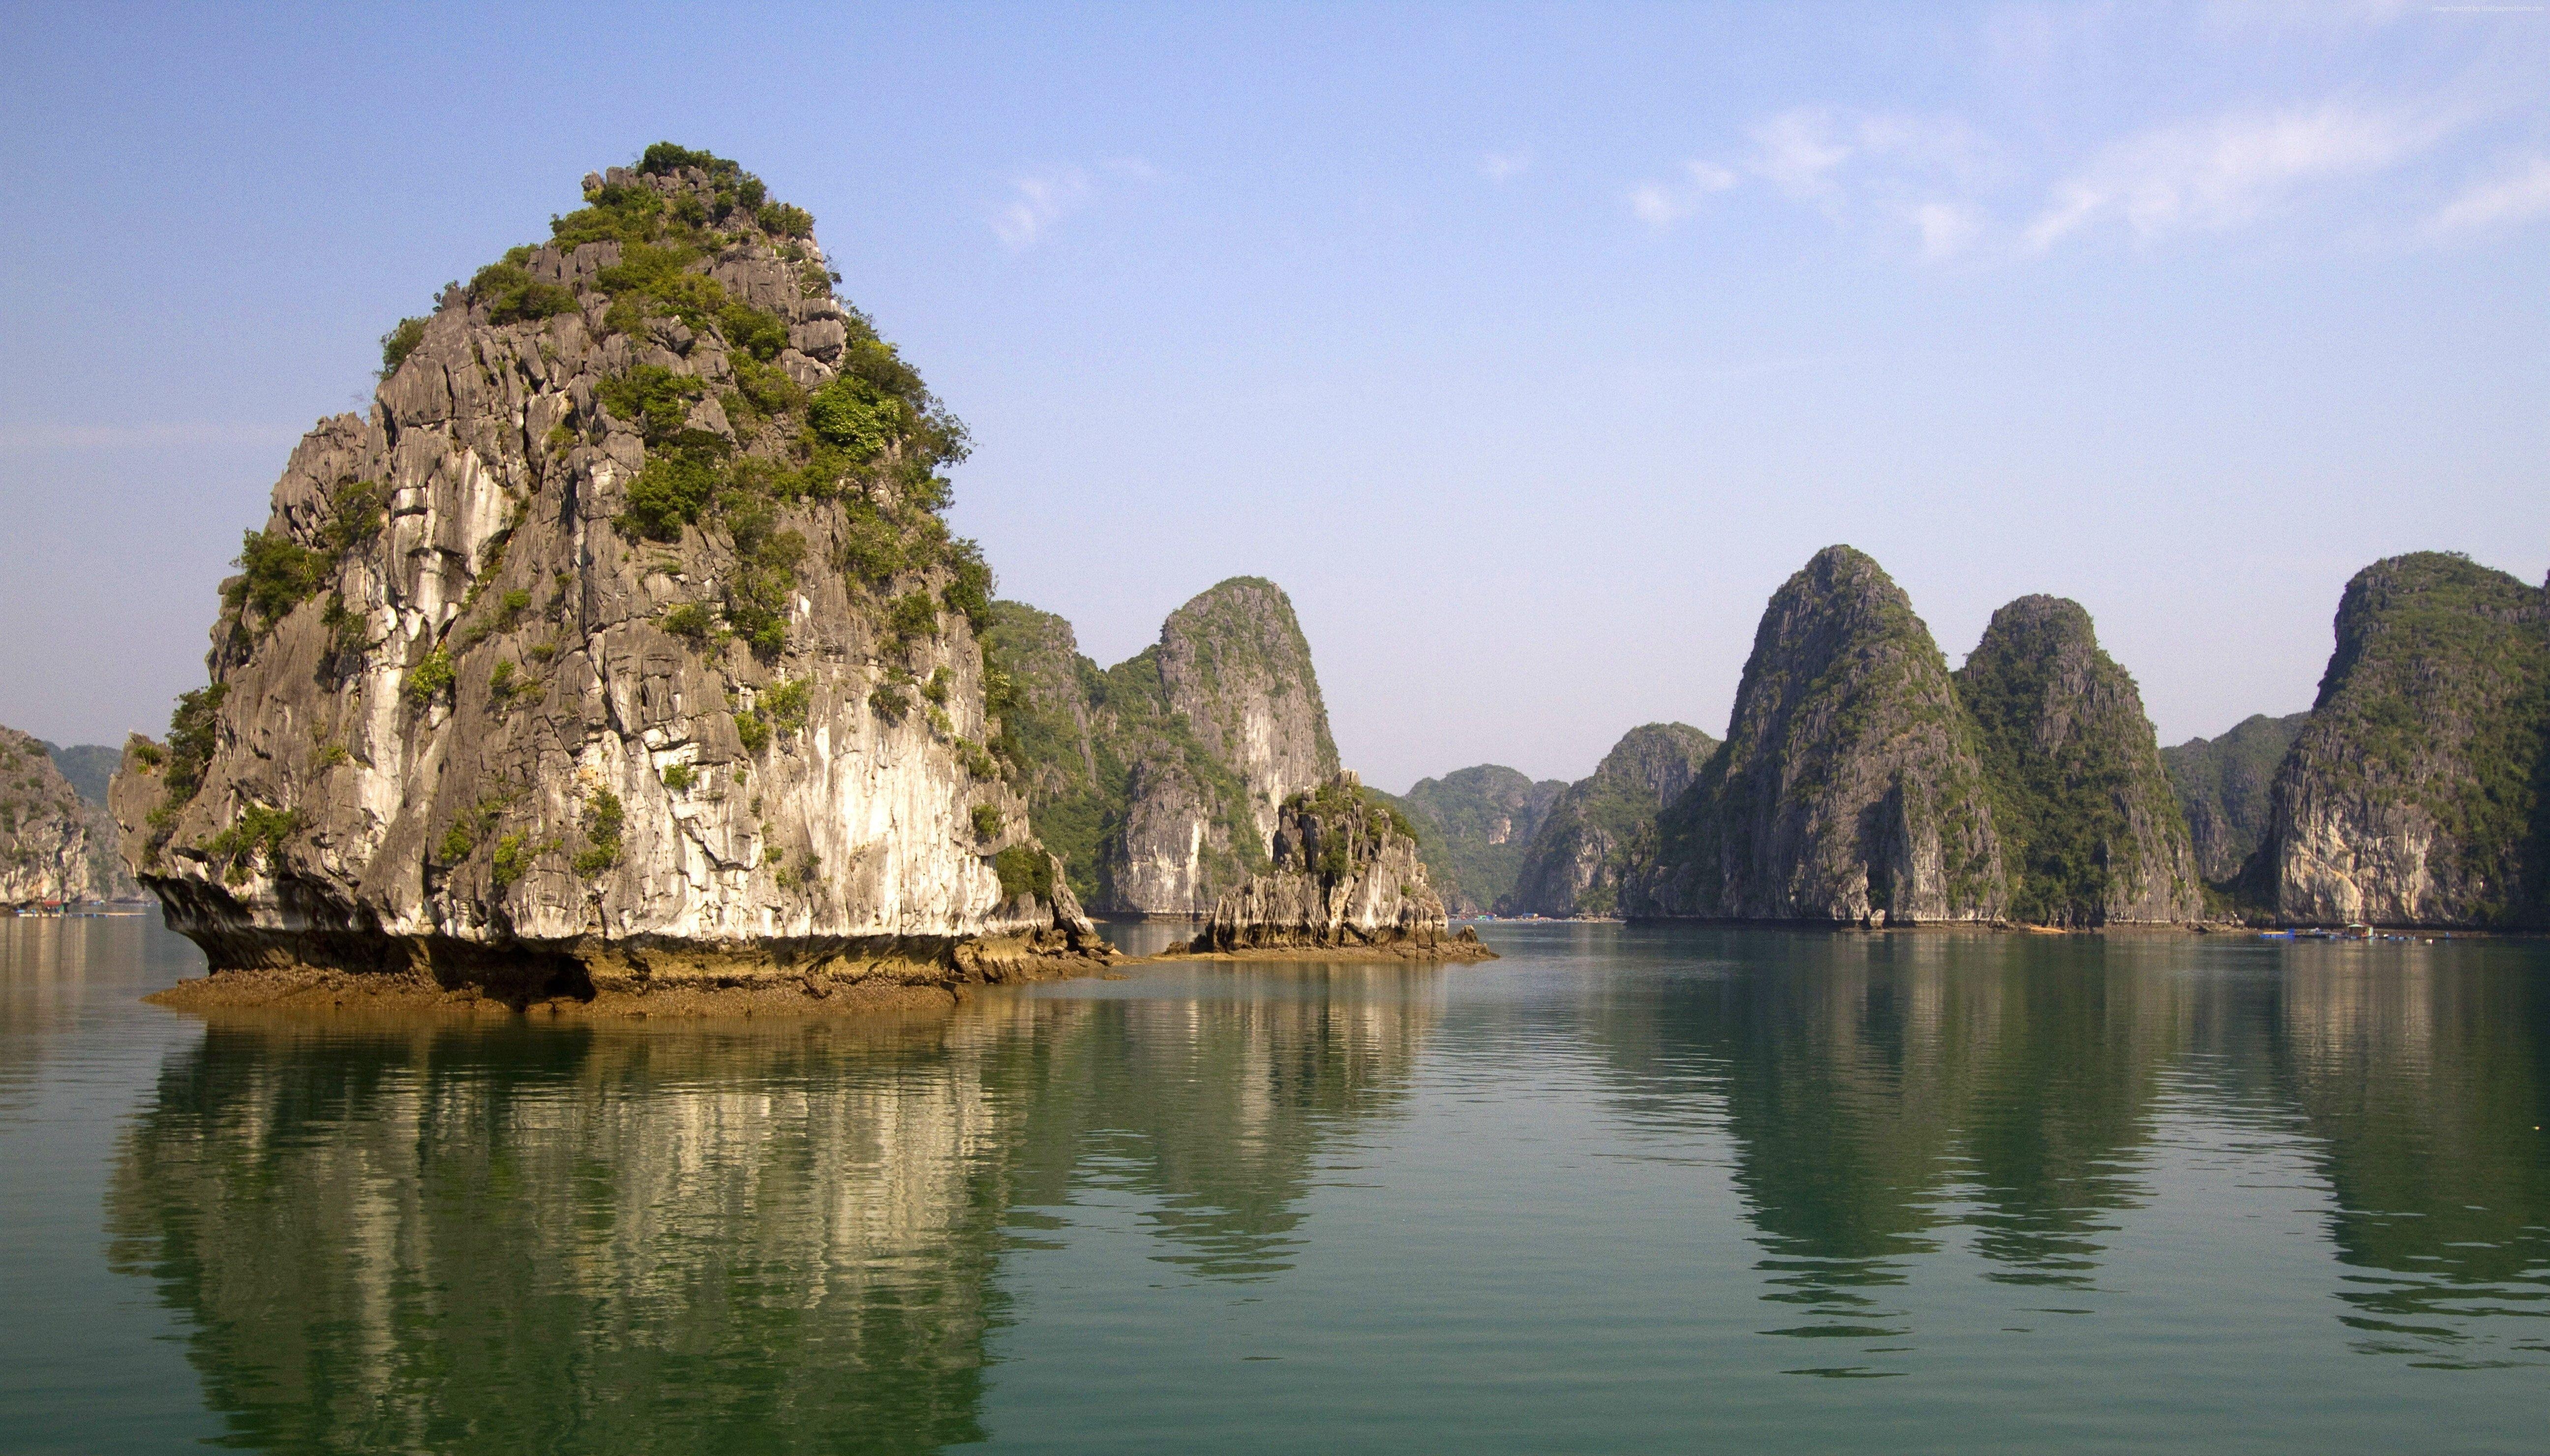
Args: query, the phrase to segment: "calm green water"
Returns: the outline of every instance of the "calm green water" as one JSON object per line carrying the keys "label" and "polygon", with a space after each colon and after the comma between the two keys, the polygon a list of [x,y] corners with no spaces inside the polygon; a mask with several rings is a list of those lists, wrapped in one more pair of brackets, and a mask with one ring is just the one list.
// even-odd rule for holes
{"label": "calm green water", "polygon": [[579,1027],[194,1019],[135,1003],[201,963],[153,922],[0,922],[0,1449],[155,1452],[198,1442],[288,1451],[905,1451],[969,1442],[1033,1451],[1883,1449],[2541,1450],[2550,1436],[2550,967],[2548,944],[2279,945],[2250,940],[1489,927],[1508,959],[1481,967],[1202,966],[1052,986],[918,1022]]}

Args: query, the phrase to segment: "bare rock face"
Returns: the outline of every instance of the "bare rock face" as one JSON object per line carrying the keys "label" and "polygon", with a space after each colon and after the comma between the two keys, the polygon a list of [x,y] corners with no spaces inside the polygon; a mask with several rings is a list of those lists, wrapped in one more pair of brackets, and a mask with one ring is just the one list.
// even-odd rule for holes
{"label": "bare rock face", "polygon": [[520,995],[816,974],[940,982],[1099,947],[994,754],[977,627],[989,621],[988,569],[938,519],[965,437],[895,349],[837,298],[808,218],[723,159],[659,146],[639,167],[589,180],[586,206],[392,334],[373,409],[321,422],[294,452],[214,626],[210,686],[185,700],[166,744],[135,740],[111,796],[132,867],[218,969],[297,965],[504,983]]}
{"label": "bare rock face", "polygon": [[1234,578],[1194,598],[1167,619],[1159,643],[1105,671],[1079,654],[1071,628],[1059,618],[1012,603],[995,604],[991,645],[995,669],[1017,697],[1017,749],[1040,830],[1060,855],[1073,886],[1099,912],[1129,915],[1202,916],[1228,890],[1265,865],[1281,803],[1336,771],[1337,758],[1307,642],[1282,589],[1259,578]]}
{"label": "bare rock face", "polygon": [[2390,558],[2363,569],[2347,585],[2335,620],[2336,646],[2307,723],[2294,740],[2274,783],[2272,832],[2257,861],[2265,898],[2283,918],[2306,922],[2460,926],[2550,926],[2550,593],[2457,555],[2427,552]]}
{"label": "bare rock face", "polygon": [[1486,958],[1472,931],[1451,934],[1442,902],[1429,886],[1412,826],[1395,811],[1364,792],[1356,775],[1340,772],[1311,791],[1294,794],[1281,806],[1270,870],[1222,895],[1202,932],[1186,948],[1196,953],[1228,953],[1258,950],[1310,949],[1437,958]]}
{"label": "bare rock face", "polygon": [[1618,909],[1621,879],[1634,868],[1637,846],[1651,839],[1655,817],[1691,788],[1719,741],[1688,724],[1651,724],[1630,729],[1606,756],[1594,774],[1567,787],[1553,803],[1526,849],[1514,889],[1496,903],[1500,916],[1537,915],[1562,918],[1607,915]]}
{"label": "bare rock face", "polygon": [[93,836],[94,814],[56,767],[42,740],[12,728],[0,728],[0,914],[101,897],[108,891],[98,874]]}
{"label": "bare rock face", "polygon": [[1628,877],[1621,903],[1632,917],[1899,923],[1998,920],[2008,893],[1972,726],[1960,709],[1942,656],[1904,593],[1871,558],[1845,545],[1820,552],[1771,597],[1740,684],[1726,742],[1683,797],[1659,817],[1653,858]]}
{"label": "bare rock face", "polygon": [[2132,678],[2100,648],[2091,617],[2078,603],[2047,596],[2028,596],[2001,608],[1954,680],[1959,701],[1974,721],[2000,845],[2011,877],[2010,915],[2016,920],[2062,926],[2187,922],[2203,918],[2204,904],[2189,833]]}

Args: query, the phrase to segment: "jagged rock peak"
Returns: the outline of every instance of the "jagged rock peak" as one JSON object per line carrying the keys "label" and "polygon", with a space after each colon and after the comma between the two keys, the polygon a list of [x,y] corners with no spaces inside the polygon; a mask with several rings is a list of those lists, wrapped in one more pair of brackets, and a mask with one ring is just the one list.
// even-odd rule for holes
{"label": "jagged rock peak", "polygon": [[1309,646],[1288,596],[1273,581],[1235,576],[1198,595],[1169,616],[1161,631],[1159,669],[1171,711],[1184,715],[1210,752],[1241,776],[1261,837],[1273,834],[1279,805],[1338,771],[1338,758]]}
{"label": "jagged rock peak", "polygon": [[210,684],[182,703],[166,744],[132,743],[112,796],[133,866],[215,966],[424,970],[445,984],[494,971],[575,991],[768,972],[775,956],[848,975],[939,980],[983,973],[987,950],[1078,955],[1097,944],[1006,778],[976,634],[990,621],[989,568],[940,519],[966,435],[890,342],[838,298],[808,219],[732,162],[665,145],[588,181],[585,204],[384,339],[383,379],[369,415],[324,420],[291,454],[264,531],[249,533],[215,626]]}
{"label": "jagged rock peak", "polygon": [[0,914],[99,897],[108,889],[98,872],[93,839],[94,816],[53,761],[43,741],[16,729],[0,727]]}
{"label": "jagged rock peak", "polygon": [[1336,770],[1336,753],[1308,646],[1287,596],[1270,581],[1243,576],[1223,583],[1189,601],[1166,620],[1158,643],[1105,671],[1079,654],[1068,623],[1029,607],[1000,603],[988,641],[1002,683],[1019,685],[1018,749],[1037,823],[1061,856],[1075,889],[1098,911],[1135,915],[1202,916],[1228,889],[1265,865],[1280,803]]}
{"label": "jagged rock peak", "polygon": [[1653,861],[1630,877],[1623,906],[1633,916],[1834,922],[1989,921],[2003,915],[2007,889],[1971,726],[1959,708],[1944,660],[1905,594],[1869,556],[1838,544],[1820,552],[1770,598],[1739,687],[1727,740],[1683,798],[1660,818]]}
{"label": "jagged rock peak", "polygon": [[2190,922],[2201,918],[2205,907],[2186,825],[2133,679],[2100,647],[2089,612],[2071,600],[2036,594],[2001,607],[1954,680],[1959,701],[1972,717],[1993,807],[1993,821],[2011,882],[2010,913],[2013,919],[2056,925]]}
{"label": "jagged rock peak", "polygon": [[1719,743],[1716,738],[1686,724],[1647,724],[1629,730],[1608,753],[1591,776],[1567,787],[1553,804],[1527,847],[1513,890],[1496,903],[1499,915],[1599,916],[1617,911],[1621,882],[1654,847],[1655,816],[1686,793]]}
{"label": "jagged rock peak", "polygon": [[2308,922],[2447,925],[2550,926],[2550,795],[2541,792],[2550,735],[2550,592],[2453,553],[2421,552],[2377,561],[2347,583],[2335,620],[2335,648],[2311,713],[2284,760],[2272,792],[2272,826],[2247,887],[2283,918]]}
{"label": "jagged rock peak", "polygon": [[1313,789],[1292,794],[1281,806],[1270,870],[1222,895],[1200,935],[1186,948],[1202,954],[1289,949],[1379,953],[1433,958],[1486,958],[1473,931],[1451,934],[1442,902],[1429,885],[1412,826],[1400,813],[1366,792],[1352,772],[1339,772]]}

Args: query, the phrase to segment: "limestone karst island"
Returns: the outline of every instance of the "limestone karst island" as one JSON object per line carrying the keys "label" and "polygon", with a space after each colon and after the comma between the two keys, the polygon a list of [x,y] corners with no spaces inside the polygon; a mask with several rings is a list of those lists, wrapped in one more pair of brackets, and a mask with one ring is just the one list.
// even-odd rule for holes
{"label": "limestone karst island", "polygon": [[29,0],[10,12],[0,370],[0,1456],[161,1452],[1219,1456],[1734,1452],[2537,1453],[2550,1426],[2550,13],[2384,0],[1950,0],[1944,5],[1106,5],[101,7]]}

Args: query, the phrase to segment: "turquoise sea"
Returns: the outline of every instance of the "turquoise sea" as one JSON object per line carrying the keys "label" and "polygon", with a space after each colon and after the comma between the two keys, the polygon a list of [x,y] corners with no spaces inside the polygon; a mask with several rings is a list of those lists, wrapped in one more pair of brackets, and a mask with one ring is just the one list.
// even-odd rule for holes
{"label": "turquoise sea", "polygon": [[137,1001],[202,963],[152,919],[0,922],[0,1448],[13,1453],[165,1451],[197,1444],[306,1452],[1287,1451],[2024,1450],[2542,1451],[2550,1431],[2550,942],[2273,943],[2245,937],[1487,925],[1505,959],[1473,967],[1205,963],[993,994],[939,1019],[546,1027],[495,1021],[180,1016]]}

